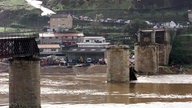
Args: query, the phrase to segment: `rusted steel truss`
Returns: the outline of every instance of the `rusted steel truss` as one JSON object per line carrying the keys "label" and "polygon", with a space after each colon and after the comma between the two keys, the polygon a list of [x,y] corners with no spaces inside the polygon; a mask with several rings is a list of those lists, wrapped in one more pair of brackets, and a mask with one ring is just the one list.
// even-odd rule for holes
{"label": "rusted steel truss", "polygon": [[13,36],[0,36],[0,58],[4,58],[17,57],[25,57],[30,56],[39,55],[39,50],[36,42],[35,37],[31,36],[15,36],[11,35]]}

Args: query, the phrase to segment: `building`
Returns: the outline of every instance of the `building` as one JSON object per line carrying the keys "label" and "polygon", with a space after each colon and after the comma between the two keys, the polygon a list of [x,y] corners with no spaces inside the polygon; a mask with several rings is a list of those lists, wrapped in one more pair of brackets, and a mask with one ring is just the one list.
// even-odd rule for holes
{"label": "building", "polygon": [[192,21],[192,10],[188,10],[188,18],[191,23]]}
{"label": "building", "polygon": [[72,42],[76,43],[80,41],[83,36],[84,38],[84,34],[82,33],[58,33],[50,32],[46,32],[44,33],[39,33],[39,43],[42,44],[62,44],[66,42]]}
{"label": "building", "polygon": [[111,43],[107,42],[106,41],[104,37],[82,37],[84,38],[80,38],[82,39],[81,42],[77,43],[78,47],[100,47],[98,48],[105,47],[106,47]]}
{"label": "building", "polygon": [[68,14],[69,15],[65,14],[55,14],[51,16],[50,19],[50,23],[49,21],[50,25],[50,28],[57,31],[58,29],[59,31],[59,28],[71,29],[73,25],[73,20],[72,16]]}
{"label": "building", "polygon": [[170,44],[170,37],[167,30],[163,29],[148,29],[146,30],[140,30],[138,33],[138,42],[136,43],[141,44],[156,44],[154,43],[161,44],[166,44],[164,43]]}
{"label": "building", "polygon": [[84,35],[83,33],[58,33],[50,32],[46,32],[44,33],[39,33],[39,39],[37,40],[39,44],[40,45],[38,45],[41,52],[40,53],[41,56],[47,56],[52,55],[61,56],[65,56],[67,51],[70,47],[77,47],[77,42],[80,42],[81,38],[85,36]]}
{"label": "building", "polygon": [[67,58],[68,56],[69,60],[73,60],[77,61],[80,60],[84,62],[88,59],[90,60],[90,59],[95,62],[98,62],[102,57],[102,59],[106,58],[106,48],[110,43],[106,41],[104,37],[83,37],[81,41],[82,42],[77,43],[78,47],[72,48],[70,48],[67,52]]}
{"label": "building", "polygon": [[64,54],[62,52],[61,48],[59,44],[38,44],[38,48],[40,49],[40,55],[43,56],[55,55],[60,56],[64,56]]}

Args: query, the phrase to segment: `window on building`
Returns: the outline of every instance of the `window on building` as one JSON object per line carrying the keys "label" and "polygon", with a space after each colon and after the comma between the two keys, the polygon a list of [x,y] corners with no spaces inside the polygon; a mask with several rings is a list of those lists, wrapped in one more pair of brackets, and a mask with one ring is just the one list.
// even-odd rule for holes
{"label": "window on building", "polygon": [[68,39],[72,39],[72,37],[68,37]]}
{"label": "window on building", "polygon": [[141,41],[140,39],[141,43],[150,43],[151,41],[151,32],[141,32]]}
{"label": "window on building", "polygon": [[91,49],[91,51],[96,51],[96,49]]}
{"label": "window on building", "polygon": [[157,31],[155,37],[155,43],[162,44],[164,43],[165,39],[164,40],[165,31]]}
{"label": "window on building", "polygon": [[80,51],[85,51],[85,49],[81,49]]}
{"label": "window on building", "polygon": [[72,51],[77,51],[77,49],[72,49]]}
{"label": "window on building", "polygon": [[56,51],[56,49],[51,49],[51,51]]}
{"label": "window on building", "polygon": [[38,50],[41,52],[43,52],[43,49]]}

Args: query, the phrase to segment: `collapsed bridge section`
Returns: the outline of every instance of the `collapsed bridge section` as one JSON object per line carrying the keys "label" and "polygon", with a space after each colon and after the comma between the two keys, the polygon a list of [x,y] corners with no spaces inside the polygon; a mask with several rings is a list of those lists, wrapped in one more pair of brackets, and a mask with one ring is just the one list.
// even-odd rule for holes
{"label": "collapsed bridge section", "polygon": [[37,44],[35,40],[36,36],[34,35],[15,34],[0,33],[0,59],[4,58],[17,57],[23,57],[37,55],[39,54],[39,50]]}
{"label": "collapsed bridge section", "polygon": [[9,65],[9,108],[41,108],[40,101],[40,62],[38,57],[39,53],[39,51],[35,38],[37,37],[33,34],[23,33],[22,34],[18,33],[0,33],[0,59],[7,58],[10,60]]}

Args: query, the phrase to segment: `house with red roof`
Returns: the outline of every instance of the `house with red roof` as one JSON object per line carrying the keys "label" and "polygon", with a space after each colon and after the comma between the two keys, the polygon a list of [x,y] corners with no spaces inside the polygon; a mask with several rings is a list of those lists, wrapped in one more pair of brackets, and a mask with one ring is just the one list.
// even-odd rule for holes
{"label": "house with red roof", "polygon": [[58,44],[38,44],[38,49],[39,47],[41,56],[46,56],[53,55],[64,56],[64,54],[62,52],[61,46]]}
{"label": "house with red roof", "polygon": [[46,32],[44,33],[39,33],[39,43],[42,44],[62,44],[66,42],[69,42],[76,43],[80,41],[83,36],[84,38],[84,34],[82,33],[58,33],[50,32]]}

